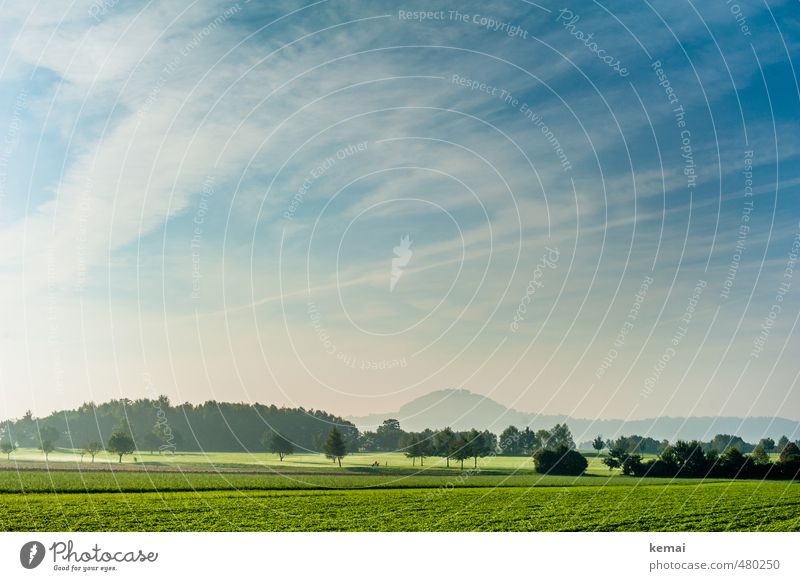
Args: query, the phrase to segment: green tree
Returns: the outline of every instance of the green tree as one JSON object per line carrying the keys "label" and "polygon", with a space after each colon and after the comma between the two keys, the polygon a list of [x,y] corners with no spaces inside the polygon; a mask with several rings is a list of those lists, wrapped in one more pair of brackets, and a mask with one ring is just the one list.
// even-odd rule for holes
{"label": "green tree", "polygon": [[0,444],[0,451],[7,455],[7,460],[10,461],[10,454],[16,450],[16,445],[9,440],[5,439]]}
{"label": "green tree", "polygon": [[746,452],[749,448],[749,446],[741,437],[728,434],[716,434],[711,442],[711,448],[714,449],[721,454],[725,453],[729,448],[733,447],[737,449],[741,452]]}
{"label": "green tree", "polygon": [[573,437],[567,425],[559,423],[555,425],[552,429],[548,430],[543,429],[535,432],[540,444],[537,448],[542,448],[550,450],[554,450],[562,446],[571,449],[575,448]]}
{"label": "green tree", "polygon": [[324,446],[324,452],[327,458],[339,463],[339,467],[341,467],[341,461],[347,454],[347,448],[341,434],[337,428],[333,427],[330,432]]}
{"label": "green tree", "polygon": [[182,440],[179,433],[171,427],[171,425],[162,417],[154,426],[152,431],[159,438],[159,451],[162,452],[166,450],[173,452],[180,446]]}
{"label": "green tree", "polygon": [[541,448],[542,443],[537,434],[528,427],[520,432],[520,455],[528,455]]}
{"label": "green tree", "polygon": [[566,424],[556,424],[550,432],[550,437],[549,446],[553,449],[557,449],[561,447],[565,447],[569,449],[575,449],[575,444],[571,432]]}
{"label": "green tree", "polygon": [[768,453],[774,450],[776,446],[774,439],[767,437],[760,440],[759,444],[763,449],[767,453]]}
{"label": "green tree", "polygon": [[446,427],[435,434],[433,440],[433,446],[435,453],[435,455],[446,458],[446,467],[449,468],[449,462],[454,445],[457,436],[450,427]]}
{"label": "green tree", "polygon": [[726,472],[734,474],[740,472],[747,461],[747,459],[737,446],[730,446],[719,458],[718,463]]}
{"label": "green tree", "polygon": [[676,476],[689,477],[703,477],[708,476],[709,472],[719,460],[714,453],[707,456],[703,450],[704,445],[696,440],[689,441],[677,440],[674,445],[669,446],[661,453],[660,457],[665,469],[674,472]]}
{"label": "green tree", "polygon": [[172,438],[169,440],[165,440],[161,447],[161,451],[169,450],[173,454],[178,450],[183,449],[184,442],[180,431],[174,429],[170,429]]}
{"label": "green tree", "polygon": [[358,440],[359,447],[359,451],[369,452],[378,451],[377,437],[375,432],[366,431],[360,433]]}
{"label": "green tree", "polygon": [[92,459],[92,463],[94,463],[96,454],[103,449],[102,445],[96,441],[91,441],[86,443],[84,447],[84,451],[90,455]]}
{"label": "green tree", "polygon": [[285,457],[294,453],[294,446],[291,441],[290,441],[279,433],[272,430],[267,430],[262,437],[262,444],[269,452],[277,454],[281,462]]}
{"label": "green tree", "polygon": [[786,435],[782,435],[777,444],[778,453],[779,452],[781,452],[786,446],[789,442],[789,440]]}
{"label": "green tree", "polygon": [[762,444],[760,444],[755,447],[753,451],[749,457],[752,463],[758,465],[765,465],[770,463],[769,455]]}
{"label": "green tree", "polygon": [[779,458],[781,463],[793,463],[800,462],[800,448],[796,443],[791,442],[783,449],[781,453]]}
{"label": "green tree", "polygon": [[460,432],[452,442],[449,456],[460,463],[461,470],[463,471],[463,466],[464,460],[472,456],[471,444],[466,434]]}
{"label": "green tree", "polygon": [[49,459],[49,453],[55,450],[54,444],[51,440],[47,439],[43,439],[40,444],[40,448],[43,452],[47,462]]}
{"label": "green tree", "polygon": [[641,474],[643,467],[641,456],[638,454],[629,454],[622,463],[621,467],[623,474],[628,475],[637,475]]}
{"label": "green tree", "polygon": [[415,466],[415,462],[417,458],[421,458],[421,465],[423,465],[424,452],[423,449],[423,437],[417,433],[406,433],[401,441],[401,445],[404,450],[404,455],[407,457],[412,459],[412,466]]}
{"label": "green tree", "polygon": [[145,449],[147,449],[152,455],[155,450],[160,448],[162,444],[162,439],[153,431],[146,433],[143,438],[142,443]]}
{"label": "green tree", "polygon": [[384,421],[376,430],[376,437],[379,448],[383,451],[397,451],[400,447],[400,441],[404,434],[403,430],[401,429],[399,420],[391,418]]}
{"label": "green tree", "polygon": [[603,463],[608,466],[610,470],[618,468],[622,468],[623,464],[628,459],[629,455],[626,446],[616,443],[612,446],[610,446],[607,456],[603,459]]}
{"label": "green tree", "polygon": [[112,433],[107,443],[107,450],[112,453],[117,454],[119,458],[119,463],[121,463],[124,455],[132,453],[137,449],[133,438],[129,430],[119,425]]}
{"label": "green tree", "polygon": [[549,443],[551,438],[551,432],[545,429],[540,429],[535,432],[536,442],[535,447],[529,452],[535,452],[540,449],[544,449],[549,447]]}
{"label": "green tree", "polygon": [[466,436],[469,443],[469,452],[474,461],[474,467],[477,468],[477,459],[491,454],[495,452],[497,444],[495,435],[488,431],[480,432],[473,428]]}
{"label": "green tree", "polygon": [[49,440],[53,445],[58,441],[61,435],[59,431],[51,426],[42,426],[39,430],[39,435],[40,441]]}
{"label": "green tree", "polygon": [[521,433],[519,429],[512,425],[511,425],[502,432],[500,436],[500,448],[502,449],[502,453],[506,455],[516,456],[522,454],[521,437]]}
{"label": "green tree", "polygon": [[574,475],[582,475],[588,466],[588,462],[582,454],[563,445],[553,450],[549,450],[545,448],[538,450],[533,456],[533,458],[537,472],[545,474]]}
{"label": "green tree", "polygon": [[601,450],[605,447],[606,444],[603,439],[601,435],[598,435],[597,437],[593,439],[592,444],[593,449],[599,454]]}

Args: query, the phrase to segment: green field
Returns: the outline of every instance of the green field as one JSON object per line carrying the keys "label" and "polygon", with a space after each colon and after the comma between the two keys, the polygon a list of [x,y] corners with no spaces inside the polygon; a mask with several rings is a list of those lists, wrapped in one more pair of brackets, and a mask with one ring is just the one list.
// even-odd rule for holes
{"label": "green field", "polygon": [[797,484],[740,482],[729,484],[686,484],[631,486],[512,487],[492,488],[353,490],[271,490],[145,493],[43,494],[0,494],[0,521],[4,530],[27,531],[35,530],[215,531],[246,530],[271,531],[566,531],[741,530],[800,531],[800,496]]}
{"label": "green field", "polygon": [[182,454],[171,456],[136,454],[137,464],[128,456],[122,465],[104,460],[78,462],[68,451],[51,454],[50,463],[41,462],[41,451],[19,450],[11,462],[0,462],[0,529],[15,531],[45,530],[194,531],[219,530],[303,531],[358,530],[407,531],[506,531],[553,530],[576,531],[747,530],[800,531],[800,483],[781,482],[638,479],[608,471],[598,458],[592,458],[586,477],[543,476],[535,473],[530,458],[500,456],[480,459],[476,470],[466,463],[464,473],[452,462],[449,470],[440,459],[427,459],[423,468],[399,454],[358,454],[346,457],[341,469],[320,455],[295,455],[282,462],[265,454]]}
{"label": "green field", "polygon": [[[280,461],[275,454],[234,452],[227,453],[211,452],[183,452],[175,454],[162,454],[146,452],[138,452],[124,457],[122,467],[134,465],[167,467],[171,466],[264,467],[283,470],[305,470],[334,469],[334,463],[321,454],[293,454]],[[412,466],[412,460],[399,453],[361,453],[349,455],[342,460],[342,468],[368,468],[377,461],[382,469],[422,469],[445,468],[446,460],[438,457],[425,458],[423,467],[417,460]],[[514,470],[533,472],[534,466],[530,457],[493,456],[479,459],[478,463],[483,469]],[[40,450],[29,448],[20,448],[11,454],[10,464],[31,462],[42,463],[44,456]],[[80,464],[80,455],[70,450],[60,449],[48,455],[50,464],[57,467],[59,463]],[[86,468],[110,465],[118,469],[118,457],[101,451],[96,457],[93,466],[89,456],[85,456],[82,463]],[[607,474],[608,470],[597,458],[591,457],[589,470]],[[465,470],[474,464],[471,459],[464,463]],[[9,464],[4,457],[0,456],[0,466]],[[457,463],[451,460],[450,467],[455,470]]]}

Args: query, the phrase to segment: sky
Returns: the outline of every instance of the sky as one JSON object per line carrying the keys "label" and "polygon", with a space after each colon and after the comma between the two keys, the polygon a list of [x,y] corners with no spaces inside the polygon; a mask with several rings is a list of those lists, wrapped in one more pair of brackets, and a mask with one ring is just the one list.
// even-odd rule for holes
{"label": "sky", "polygon": [[800,417],[798,346],[800,219],[800,88],[797,77],[800,14],[793,2],[453,2],[131,2],[79,1],[3,4],[0,15],[0,418],[44,414],[90,401],[168,395],[173,402],[243,401],[321,409],[346,416],[388,411],[436,389],[464,388],[524,411],[592,418],[734,415]]}

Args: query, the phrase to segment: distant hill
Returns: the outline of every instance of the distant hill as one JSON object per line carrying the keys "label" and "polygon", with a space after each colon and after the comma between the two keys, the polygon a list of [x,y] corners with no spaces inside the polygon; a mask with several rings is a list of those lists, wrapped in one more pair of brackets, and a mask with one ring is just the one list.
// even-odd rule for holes
{"label": "distant hill", "polygon": [[698,439],[707,440],[719,433],[738,435],[748,442],[755,442],[764,437],[778,438],[785,433],[792,441],[800,437],[800,422],[778,417],[663,417],[628,421],[611,419],[599,420],[572,418],[562,415],[540,415],[508,408],[490,398],[461,389],[447,389],[434,392],[412,400],[395,412],[345,418],[362,430],[371,430],[388,418],[395,418],[399,420],[403,429],[410,431],[449,426],[459,431],[472,428],[485,429],[498,433],[511,424],[520,427],[529,426],[533,429],[550,428],[556,423],[567,422],[576,441],[583,441],[600,434],[607,438],[634,434],[673,441],[677,439]]}

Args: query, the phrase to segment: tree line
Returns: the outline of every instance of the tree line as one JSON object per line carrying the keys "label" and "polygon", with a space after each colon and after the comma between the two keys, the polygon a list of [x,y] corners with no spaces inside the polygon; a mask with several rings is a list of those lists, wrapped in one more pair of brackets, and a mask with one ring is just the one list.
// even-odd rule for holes
{"label": "tree line", "polygon": [[[610,469],[619,468],[624,474],[642,477],[661,477],[676,478],[681,477],[767,479],[796,479],[800,473],[800,446],[783,436],[777,444],[770,438],[763,439],[746,454],[742,452],[741,446],[730,445],[721,454],[718,449],[724,440],[715,438],[716,442],[685,441],[679,440],[672,444],[667,444],[657,457],[644,461],[642,456],[624,445],[619,445],[615,442],[609,449],[607,457],[603,461]],[[780,452],[778,460],[773,462],[769,454],[773,449]]]}
{"label": "tree line", "polygon": [[319,410],[270,406],[260,404],[230,403],[211,401],[196,405],[188,403],[173,406],[165,395],[154,399],[119,399],[100,404],[85,403],[76,409],[56,412],[42,418],[34,418],[29,410],[22,418],[0,422],[0,448],[7,456],[17,447],[38,447],[47,455],[57,447],[79,450],[93,457],[100,450],[107,449],[110,441],[128,444],[133,441],[133,450],[166,453],[178,451],[249,452],[261,450],[265,425],[289,439],[297,449],[307,452],[321,452],[332,427],[337,427],[349,452],[358,449],[358,429],[351,422]]}
{"label": "tree line", "polygon": [[[704,452],[715,451],[720,454],[732,447],[743,453],[753,453],[759,445],[768,453],[782,450],[789,442],[789,438],[785,435],[781,436],[777,443],[771,438],[763,438],[756,444],[745,442],[741,437],[728,434],[717,434],[709,441],[701,443]],[[661,454],[670,444],[668,440],[658,440],[648,437],[636,435],[630,435],[604,441],[600,435],[591,442],[591,446],[598,451],[604,448],[613,449],[618,448],[632,454]]]}

